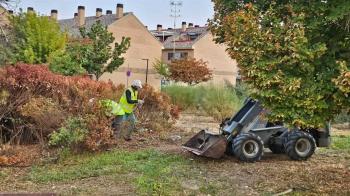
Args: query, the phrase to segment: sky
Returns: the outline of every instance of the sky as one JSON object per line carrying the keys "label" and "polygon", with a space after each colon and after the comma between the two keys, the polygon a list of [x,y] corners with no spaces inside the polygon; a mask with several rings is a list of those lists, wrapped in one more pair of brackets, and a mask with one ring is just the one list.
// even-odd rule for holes
{"label": "sky", "polygon": [[[112,10],[114,15],[116,8],[116,4],[120,3],[124,4],[124,12],[133,12],[141,21],[145,25],[149,27],[149,29],[156,29],[157,24],[163,25],[163,28],[174,27],[174,19],[170,17],[171,11],[170,0],[19,0],[17,7],[26,11],[27,7],[33,7],[35,11],[36,11],[43,15],[49,15],[51,9],[58,9],[58,18],[61,19],[72,18],[79,5],[85,6],[86,16],[94,16],[96,12],[96,8],[102,8],[104,15],[106,10]],[[180,8],[180,16],[177,20],[177,27],[181,26],[182,21],[202,26],[206,24],[208,18],[212,18],[213,14],[213,5],[211,0],[182,0],[182,5]]]}

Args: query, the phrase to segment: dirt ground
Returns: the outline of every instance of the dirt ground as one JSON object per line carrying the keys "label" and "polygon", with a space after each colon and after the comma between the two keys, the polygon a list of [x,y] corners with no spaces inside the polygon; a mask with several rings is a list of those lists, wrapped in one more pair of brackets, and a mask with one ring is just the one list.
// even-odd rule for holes
{"label": "dirt ground", "polygon": [[[193,162],[191,170],[191,178],[185,179],[182,183],[183,191],[178,195],[201,195],[196,191],[203,183],[210,184],[216,189],[212,195],[273,195],[277,194],[298,195],[350,195],[350,152],[327,149],[318,149],[311,159],[302,162],[292,161],[286,156],[273,154],[266,149],[262,160],[256,163],[242,163],[233,157],[227,156],[220,160],[216,160],[195,156],[185,151],[180,147],[183,143],[201,128],[207,128],[213,132],[217,131],[217,124],[212,118],[189,114],[183,114],[175,128],[167,133],[160,135],[153,133],[140,133],[136,134],[132,142],[119,144],[116,148],[135,150],[153,148],[164,153],[180,155]],[[17,175],[6,178],[12,178],[2,181],[6,183],[0,184],[0,192],[58,192],[67,195],[135,195],[135,188],[126,180],[125,176],[101,176],[83,179],[67,183],[35,184],[29,181],[23,181],[21,177],[25,175],[30,168],[28,167],[18,167],[16,168],[0,168],[3,170],[10,170]],[[335,134],[340,135],[348,135],[350,131],[334,130]]]}

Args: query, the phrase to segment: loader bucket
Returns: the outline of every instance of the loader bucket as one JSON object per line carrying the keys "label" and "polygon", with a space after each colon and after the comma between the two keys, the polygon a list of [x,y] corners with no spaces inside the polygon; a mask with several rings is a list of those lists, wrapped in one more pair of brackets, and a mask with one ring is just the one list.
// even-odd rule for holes
{"label": "loader bucket", "polygon": [[202,156],[213,158],[219,158],[223,156],[226,150],[227,142],[227,140],[225,136],[221,135],[216,135],[208,133],[204,130],[202,130],[185,143],[182,147],[187,150],[197,155]]}

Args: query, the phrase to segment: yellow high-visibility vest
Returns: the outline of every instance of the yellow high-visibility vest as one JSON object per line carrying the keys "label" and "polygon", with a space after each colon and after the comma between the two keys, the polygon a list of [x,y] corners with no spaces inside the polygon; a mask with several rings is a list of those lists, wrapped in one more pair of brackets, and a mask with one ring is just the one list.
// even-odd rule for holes
{"label": "yellow high-visibility vest", "polygon": [[108,116],[111,114],[115,116],[120,115],[124,115],[125,113],[121,106],[121,105],[114,101],[110,100],[102,100],[101,103],[102,104],[107,108],[108,112],[105,114]]}
{"label": "yellow high-visibility vest", "polygon": [[[126,112],[128,114],[132,113],[134,109],[136,104],[129,104],[127,101],[126,94],[126,90],[123,95],[120,99],[119,104],[121,107],[124,113],[124,114],[122,114],[123,116]],[[136,101],[138,96],[138,92],[133,90],[132,88],[128,88],[128,89],[131,93],[131,100]],[[121,114],[117,114],[120,115],[121,115]]]}
{"label": "yellow high-visibility vest", "polygon": [[124,115],[125,113],[120,104],[116,103],[118,102],[111,101],[111,106],[112,110],[111,113],[116,116],[119,115]]}

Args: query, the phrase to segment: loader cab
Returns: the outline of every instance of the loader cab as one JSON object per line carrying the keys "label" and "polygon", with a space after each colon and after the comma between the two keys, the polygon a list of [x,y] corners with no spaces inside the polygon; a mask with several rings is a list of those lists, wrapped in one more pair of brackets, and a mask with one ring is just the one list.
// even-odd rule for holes
{"label": "loader cab", "polygon": [[249,98],[245,100],[244,105],[232,118],[228,119],[227,119],[220,125],[222,133],[225,135],[237,135],[239,132],[252,129],[256,123],[259,119],[259,115],[263,110],[263,109],[259,102],[253,99]]}

